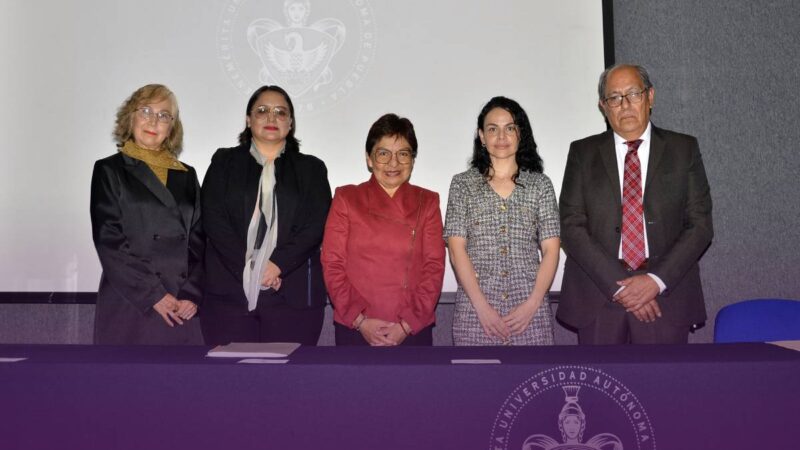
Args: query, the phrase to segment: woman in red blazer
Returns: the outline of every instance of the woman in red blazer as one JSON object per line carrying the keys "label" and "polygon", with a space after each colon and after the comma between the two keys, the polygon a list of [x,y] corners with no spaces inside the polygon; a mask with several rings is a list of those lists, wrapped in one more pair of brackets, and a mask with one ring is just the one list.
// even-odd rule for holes
{"label": "woman in red blazer", "polygon": [[369,130],[366,143],[366,162],[373,176],[365,183],[337,188],[326,223],[321,257],[325,282],[334,310],[336,345],[432,345],[432,329],[435,319],[434,312],[442,287],[445,254],[438,194],[408,183],[417,153],[417,141],[411,121],[393,114],[387,114],[378,119]]}

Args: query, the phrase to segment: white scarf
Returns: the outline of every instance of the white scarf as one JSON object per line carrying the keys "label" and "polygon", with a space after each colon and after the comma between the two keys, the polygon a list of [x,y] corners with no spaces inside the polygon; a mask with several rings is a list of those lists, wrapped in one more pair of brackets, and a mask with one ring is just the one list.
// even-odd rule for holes
{"label": "white scarf", "polygon": [[[247,239],[247,247],[243,277],[243,287],[248,303],[248,310],[253,311],[256,307],[260,291],[268,289],[261,285],[262,277],[268,260],[276,246],[278,217],[277,202],[274,195],[275,179],[275,163],[269,161],[261,155],[253,144],[251,144],[250,153],[257,162],[263,167],[259,183],[259,188],[255,208],[248,228]],[[263,213],[267,228],[260,246],[256,248],[256,242],[260,220]],[[284,150],[282,149],[277,156],[280,157]]]}

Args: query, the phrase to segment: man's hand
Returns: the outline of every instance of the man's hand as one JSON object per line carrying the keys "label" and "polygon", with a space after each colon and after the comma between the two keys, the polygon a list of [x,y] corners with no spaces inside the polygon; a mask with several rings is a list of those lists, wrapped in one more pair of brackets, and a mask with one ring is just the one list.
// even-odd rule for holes
{"label": "man's hand", "polygon": [[[639,274],[617,282],[617,284],[623,288],[615,294],[614,300],[621,304],[629,312],[633,312],[637,311],[645,305],[653,301],[660,292],[660,289],[655,280],[646,274]],[[660,309],[657,316],[660,317]]]}
{"label": "man's hand", "polygon": [[639,321],[646,322],[650,323],[661,317],[661,311],[659,306],[657,300],[653,299],[651,302],[647,303],[637,310],[631,312]]}

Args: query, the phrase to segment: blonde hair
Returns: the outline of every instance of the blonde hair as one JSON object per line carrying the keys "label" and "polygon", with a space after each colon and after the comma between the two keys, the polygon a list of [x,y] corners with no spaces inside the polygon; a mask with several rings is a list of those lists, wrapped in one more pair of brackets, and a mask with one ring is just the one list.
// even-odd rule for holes
{"label": "blonde hair", "polygon": [[165,149],[177,157],[182,148],[183,129],[179,114],[178,106],[175,94],[162,84],[149,84],[138,89],[121,105],[117,112],[115,126],[112,134],[117,146],[121,148],[125,143],[133,138],[133,122],[137,109],[146,104],[168,100],[172,103],[172,114],[174,118],[169,135],[162,144]]}

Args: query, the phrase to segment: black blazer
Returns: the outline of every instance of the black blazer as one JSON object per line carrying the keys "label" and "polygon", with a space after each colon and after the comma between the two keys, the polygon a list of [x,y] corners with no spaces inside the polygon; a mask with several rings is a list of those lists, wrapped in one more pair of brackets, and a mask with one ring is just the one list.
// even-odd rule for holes
{"label": "black blazer", "polygon": [[[703,322],[706,318],[698,261],[712,240],[713,234],[710,191],[697,141],[694,137],[657,128],[653,125],[647,175],[645,179],[643,203],[649,249],[649,271],[662,279],[668,288],[658,299],[664,317],[679,326]],[[561,230],[562,245],[567,255],[562,284],[561,297],[557,315],[563,321],[578,328],[591,324],[598,309],[604,302],[610,301],[619,287],[615,282],[630,276],[618,261],[622,215],[619,177],[612,132],[608,131],[571,143],[560,196]]]}
{"label": "black blazer", "polygon": [[144,343],[155,344],[202,343],[196,319],[181,327],[169,328],[151,307],[168,293],[199,304],[202,299],[202,290],[204,241],[200,216],[199,184],[195,170],[187,165],[188,172],[169,170],[166,187],[161,183],[149,167],[142,161],[118,153],[96,162],[92,176],[90,208],[93,238],[103,270],[98,292],[95,325],[95,342],[103,344],[121,344]]}
{"label": "black blazer", "polygon": [[[262,291],[259,302],[284,303],[297,308],[324,307],[326,300],[319,255],[324,227],[331,200],[331,192],[324,163],[315,157],[297,152],[286,151],[275,163],[276,183],[275,187],[278,209],[278,226],[276,247],[269,259],[281,269],[282,284],[279,291]],[[229,301],[246,303],[242,282],[248,227],[255,208],[262,168],[249,153],[249,144],[232,148],[223,148],[216,151],[203,181],[202,202],[204,210],[203,223],[207,237],[206,260],[206,289],[209,294],[222,297]]]}

